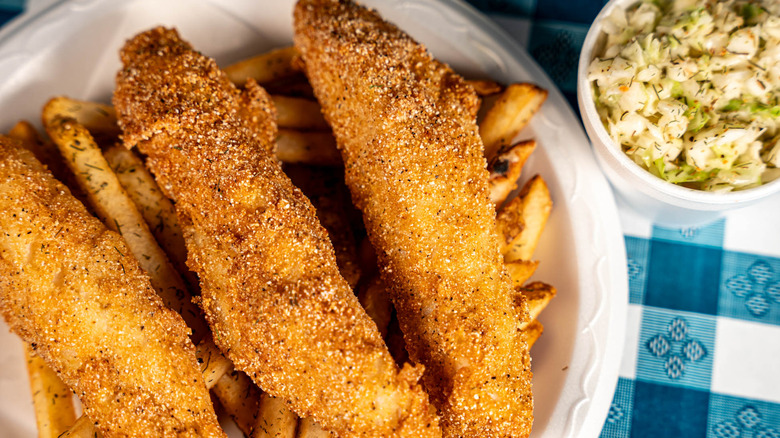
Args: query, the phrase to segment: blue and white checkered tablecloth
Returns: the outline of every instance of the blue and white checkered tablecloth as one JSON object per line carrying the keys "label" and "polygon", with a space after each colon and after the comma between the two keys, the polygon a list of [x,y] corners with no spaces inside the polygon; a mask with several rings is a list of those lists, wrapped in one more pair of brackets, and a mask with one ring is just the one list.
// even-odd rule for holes
{"label": "blue and white checkered tablecloth", "polygon": [[[761,204],[728,214],[725,218],[709,225],[695,228],[671,229],[656,226],[618,200],[627,252],[630,295],[625,346],[617,388],[601,436],[610,438],[649,437],[780,438],[780,196]],[[468,0],[524,45],[566,96],[576,111],[576,69],[580,47],[590,24],[605,2],[601,0]],[[0,0],[0,24],[11,19],[24,9],[25,0]],[[53,0],[27,0],[29,10],[43,7]]]}

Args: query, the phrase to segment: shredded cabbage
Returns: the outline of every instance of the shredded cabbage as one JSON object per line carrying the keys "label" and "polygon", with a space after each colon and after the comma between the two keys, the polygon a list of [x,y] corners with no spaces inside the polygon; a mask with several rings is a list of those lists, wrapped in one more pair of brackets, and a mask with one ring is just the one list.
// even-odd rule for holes
{"label": "shredded cabbage", "polygon": [[691,0],[644,0],[628,10],[614,10],[604,24],[606,43],[602,54],[590,63],[588,75],[599,114],[611,137],[633,161],[660,178],[692,188],[711,191],[728,191],[750,188],[780,177],[780,10],[778,0],[728,0],[717,2],[699,2]]}

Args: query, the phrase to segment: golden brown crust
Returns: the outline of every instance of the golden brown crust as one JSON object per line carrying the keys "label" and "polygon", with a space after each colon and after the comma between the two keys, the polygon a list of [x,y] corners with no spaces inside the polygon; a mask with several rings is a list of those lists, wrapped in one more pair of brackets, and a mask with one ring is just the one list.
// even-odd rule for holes
{"label": "golden brown crust", "polygon": [[399,373],[377,330],[338,271],[332,246],[309,201],[294,187],[259,136],[251,136],[237,114],[241,107],[239,93],[211,60],[195,52],[172,30],[157,28],[134,37],[121,52],[124,68],[119,74],[114,100],[128,147],[137,143],[162,186],[177,199],[177,212],[183,227],[189,253],[188,264],[201,278],[203,304],[218,346],[269,394],[288,400],[292,409],[302,416],[313,416],[320,423],[344,436],[440,436],[437,420],[418,382],[420,368],[404,367]]}
{"label": "golden brown crust", "polygon": [[527,319],[527,308],[514,309],[510,281],[502,262],[495,226],[495,210],[488,197],[487,172],[474,114],[478,99],[472,89],[449,67],[433,59],[424,47],[371,11],[344,0],[300,0],[294,12],[295,44],[302,53],[308,76],[328,122],[332,125],[344,158],[347,182],[357,206],[363,211],[369,237],[378,253],[384,279],[390,287],[412,359],[426,366],[424,382],[440,412],[445,436],[528,436],[532,420],[531,372],[527,344],[517,325]]}
{"label": "golden brown crust", "polygon": [[193,346],[188,337],[189,330],[179,315],[165,308],[120,236],[110,231],[87,211],[28,151],[22,150],[6,138],[0,138],[0,258],[0,309],[11,328],[35,349],[76,393],[85,405],[86,412],[106,437],[126,437],[223,436],[200,373]]}

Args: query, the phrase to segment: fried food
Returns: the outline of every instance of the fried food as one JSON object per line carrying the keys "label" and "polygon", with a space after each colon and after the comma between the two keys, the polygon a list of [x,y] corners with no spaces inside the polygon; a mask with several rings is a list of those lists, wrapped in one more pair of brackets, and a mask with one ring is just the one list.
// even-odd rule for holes
{"label": "fried food", "polygon": [[530,121],[533,116],[540,108],[546,99],[548,92],[534,85],[526,83],[515,83],[508,86],[499,97],[497,101],[487,111],[479,127],[480,134],[485,146],[485,154],[490,160],[501,149],[509,144]]}
{"label": "fried food", "polygon": [[246,374],[237,370],[233,370],[223,375],[216,383],[212,391],[218,398],[223,409],[234,421],[245,436],[250,436],[255,425],[257,423],[260,406],[261,392]]}
{"label": "fried food", "polygon": [[[310,202],[291,183],[261,137],[251,135],[240,118],[240,93],[213,61],[196,52],[172,30],[157,28],[134,37],[120,52],[124,66],[118,75],[114,102],[127,146],[139,146],[162,188],[175,199],[188,250],[188,264],[201,278],[203,306],[217,345],[266,392],[287,401],[296,414],[314,417],[319,423],[343,436],[440,436],[438,421],[418,380],[423,370],[408,365],[399,371],[375,327],[338,271],[334,252]],[[266,123],[271,127],[275,122],[268,116]]]}
{"label": "fried food", "polygon": [[536,147],[536,143],[533,139],[516,143],[507,148],[500,150],[497,156],[489,162],[488,169],[490,173],[489,179],[490,197],[492,202],[497,206],[502,205],[512,191],[517,187],[517,182],[526,161]]}
{"label": "fried food", "polygon": [[301,0],[294,10],[294,41],[304,60],[306,73],[338,141],[354,203],[362,210],[369,238],[377,250],[383,277],[390,289],[412,360],[425,365],[424,383],[441,415],[444,436],[457,437],[528,436],[531,427],[532,411],[530,360],[524,334],[517,327],[528,320],[527,306],[514,307],[511,281],[504,267],[495,225],[495,209],[489,198],[486,164],[476,121],[478,99],[472,88],[447,66],[433,59],[426,49],[377,14],[351,2],[332,0]]}
{"label": "fried food", "polygon": [[180,316],[165,307],[120,236],[110,231],[87,211],[32,155],[6,138],[0,138],[0,248],[0,309],[14,332],[31,345],[75,392],[83,402],[86,412],[106,437],[224,436],[219,426],[195,357],[195,348],[187,336],[189,330]]}
{"label": "fried food", "polygon": [[75,410],[71,391],[42,358],[35,354],[30,346],[25,345],[25,355],[38,432],[38,438],[59,438],[76,419]]}
{"label": "fried food", "polygon": [[502,252],[507,263],[520,260],[530,260],[534,253],[550,214],[552,206],[549,190],[544,180],[538,174],[525,183],[518,196],[507,202],[499,212],[496,219],[497,227],[502,239]]}

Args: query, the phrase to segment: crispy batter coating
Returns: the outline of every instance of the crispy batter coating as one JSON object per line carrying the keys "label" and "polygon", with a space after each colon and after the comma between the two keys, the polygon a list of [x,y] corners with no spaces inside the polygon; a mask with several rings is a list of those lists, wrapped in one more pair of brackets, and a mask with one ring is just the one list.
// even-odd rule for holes
{"label": "crispy batter coating", "polygon": [[[438,419],[418,381],[422,368],[407,366],[399,371],[375,327],[338,271],[332,246],[309,201],[291,183],[263,141],[264,136],[250,134],[241,119],[240,94],[212,60],[196,52],[172,30],[159,28],[140,34],[126,44],[121,53],[124,68],[118,75],[114,99],[127,146],[137,145],[148,157],[148,163],[160,183],[177,201],[176,206],[188,248],[188,265],[199,274],[202,284],[202,304],[219,347],[266,392],[290,402],[290,407],[302,416],[312,416],[324,426],[343,436],[440,436]],[[267,117],[264,123],[273,125],[273,118]]]}
{"label": "crispy batter coating", "polygon": [[294,13],[295,44],[302,53],[308,77],[334,131],[345,162],[346,178],[356,204],[362,210],[369,238],[377,250],[384,280],[389,285],[412,360],[425,365],[424,383],[440,413],[445,437],[483,437],[528,436],[532,421],[532,403],[530,361],[524,336],[518,330],[518,324],[528,318],[526,307],[513,307],[511,283],[503,265],[495,228],[495,210],[489,199],[486,164],[474,114],[478,99],[471,87],[447,66],[433,59],[423,46],[375,13],[345,0],[299,0]]}
{"label": "crispy batter coating", "polygon": [[29,343],[79,396],[89,417],[107,437],[225,437],[219,426],[195,356],[195,349],[188,337],[189,330],[180,316],[165,307],[119,235],[110,231],[97,219],[27,151],[22,149],[6,138],[0,137],[0,290],[0,309],[13,331]]}

